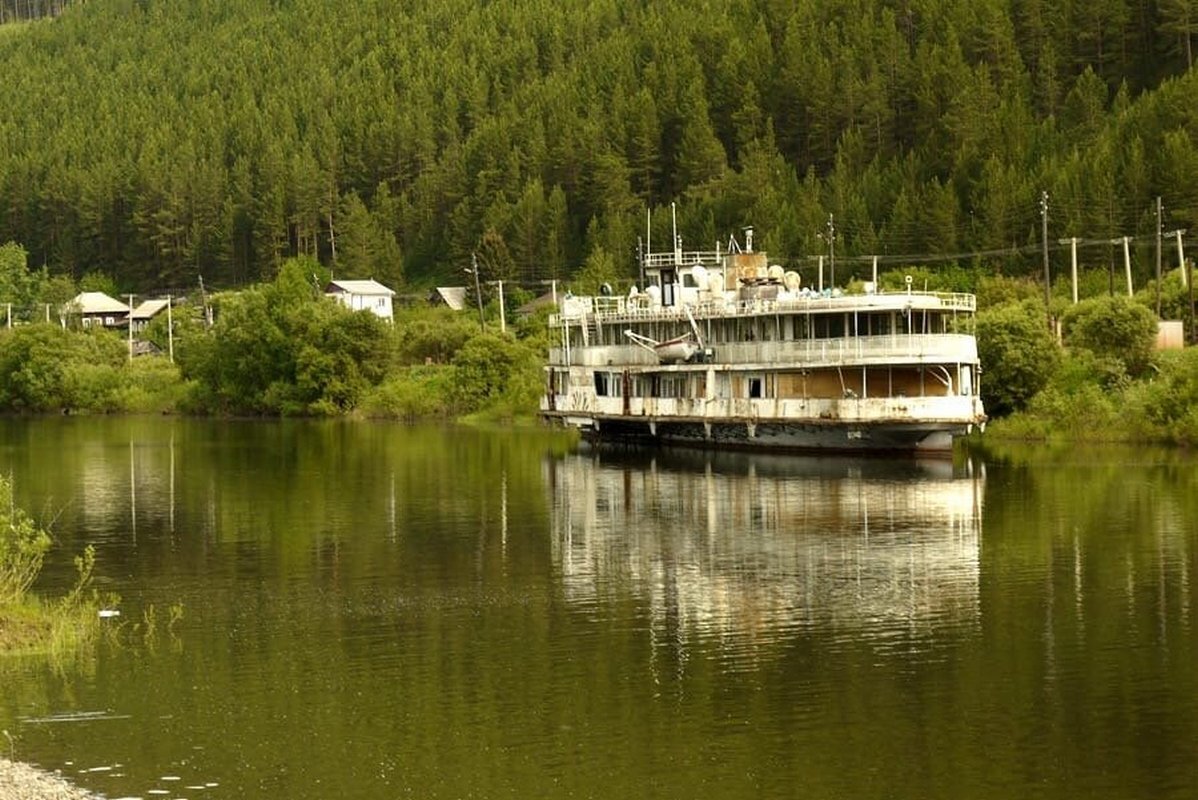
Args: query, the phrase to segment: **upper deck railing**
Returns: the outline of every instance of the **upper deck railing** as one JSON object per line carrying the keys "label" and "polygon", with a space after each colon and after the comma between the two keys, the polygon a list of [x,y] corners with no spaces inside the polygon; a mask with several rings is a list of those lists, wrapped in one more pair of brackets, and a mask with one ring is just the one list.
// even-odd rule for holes
{"label": "upper deck railing", "polygon": [[970,293],[906,292],[863,294],[848,294],[837,296],[814,295],[776,300],[759,299],[731,300],[721,297],[667,306],[649,304],[642,297],[573,297],[564,299],[561,312],[550,316],[550,325],[575,324],[592,319],[600,324],[645,321],[686,321],[689,315],[697,319],[788,313],[814,313],[838,311],[901,310],[953,310],[972,313],[976,310],[976,297]]}
{"label": "upper deck railing", "polygon": [[705,266],[721,266],[726,253],[717,250],[715,251],[688,251],[653,253],[646,255],[644,259],[644,266],[648,269],[660,269],[664,267],[704,265]]}
{"label": "upper deck railing", "polygon": [[[715,355],[714,363],[725,366],[736,365],[742,368],[752,365],[788,365],[806,368],[897,363],[973,363],[978,359],[976,340],[971,334],[898,332],[872,336],[844,336],[832,338],[810,338],[761,342],[715,342],[710,345]],[[550,349],[548,363],[553,366],[611,366],[617,368],[650,366],[663,371],[683,371],[706,368],[692,364],[661,365],[654,354],[625,340],[587,346],[555,347]]]}

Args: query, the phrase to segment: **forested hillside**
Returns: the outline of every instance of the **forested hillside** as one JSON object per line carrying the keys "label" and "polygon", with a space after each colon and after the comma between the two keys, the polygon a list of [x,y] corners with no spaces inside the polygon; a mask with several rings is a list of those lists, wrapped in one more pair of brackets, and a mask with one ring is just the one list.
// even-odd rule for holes
{"label": "forested hillside", "polygon": [[[1057,238],[1139,236],[1137,270],[1148,275],[1147,249],[1156,232],[1155,197],[1163,197],[1165,227],[1198,230],[1198,88],[1191,70],[1198,0],[590,0],[566,3],[540,0],[93,0],[68,6],[59,16],[0,30],[0,240],[24,244],[31,264],[73,276],[102,270],[132,292],[208,284],[227,287],[271,277],[286,256],[311,253],[341,274],[415,285],[459,278],[473,250],[492,275],[531,281],[570,275],[586,261],[631,272],[647,208],[654,208],[654,245],[666,247],[671,200],[687,247],[705,247],[750,223],[771,253],[794,260],[827,251],[828,220],[833,214],[837,255],[995,253],[986,259],[1011,274],[1040,268],[1041,192],[1046,192],[1054,263],[1068,263]],[[1087,262],[1106,264],[1113,250],[1106,244],[1082,249]]]}

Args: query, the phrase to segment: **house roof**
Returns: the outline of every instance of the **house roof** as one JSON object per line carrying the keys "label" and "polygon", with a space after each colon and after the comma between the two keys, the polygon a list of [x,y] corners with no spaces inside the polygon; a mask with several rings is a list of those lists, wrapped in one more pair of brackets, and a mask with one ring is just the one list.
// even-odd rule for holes
{"label": "house roof", "polygon": [[537,311],[542,308],[556,306],[556,295],[552,292],[548,292],[522,305],[516,309],[517,314],[529,315]]}
{"label": "house roof", "polygon": [[145,300],[140,304],[131,312],[130,317],[135,320],[147,320],[152,318],[162,311],[168,306],[170,301],[165,299]]}
{"label": "house roof", "polygon": [[82,292],[73,299],[70,304],[71,309],[85,315],[129,313],[129,306],[101,292]]}
{"label": "house roof", "polygon": [[367,280],[334,280],[329,282],[325,288],[325,294],[349,293],[347,294],[375,296],[381,295],[394,296],[395,292],[384,285],[372,279]]}
{"label": "house roof", "polygon": [[462,286],[454,286],[450,287],[436,287],[433,294],[430,296],[430,300],[434,302],[438,299],[451,309],[455,311],[462,311],[465,307],[466,291],[466,287]]}

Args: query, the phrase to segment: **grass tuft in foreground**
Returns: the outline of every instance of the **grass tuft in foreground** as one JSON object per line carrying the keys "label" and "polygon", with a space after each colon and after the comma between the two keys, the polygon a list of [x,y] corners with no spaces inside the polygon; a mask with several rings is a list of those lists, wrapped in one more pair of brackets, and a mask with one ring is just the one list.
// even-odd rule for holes
{"label": "grass tuft in foreground", "polygon": [[72,589],[59,600],[46,600],[32,593],[31,588],[41,570],[45,556],[51,545],[50,536],[32,520],[26,512],[15,505],[10,480],[0,477],[0,656],[27,655],[44,655],[57,663],[62,663],[95,639],[100,629],[99,609],[103,601],[90,586],[95,563],[94,549],[89,546],[75,561],[77,577]]}

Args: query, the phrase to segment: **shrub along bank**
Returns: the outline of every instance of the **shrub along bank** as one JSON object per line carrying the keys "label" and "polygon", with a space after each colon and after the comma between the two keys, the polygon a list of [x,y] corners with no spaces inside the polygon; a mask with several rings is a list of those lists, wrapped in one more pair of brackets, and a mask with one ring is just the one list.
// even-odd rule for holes
{"label": "shrub along bank", "polygon": [[[0,332],[0,410],[15,412],[177,412],[230,415],[357,415],[405,420],[474,417],[505,419],[534,416],[543,387],[543,360],[550,340],[544,316],[522,321],[501,333],[493,323],[481,330],[474,315],[427,307],[399,310],[393,325],[329,301],[319,290],[328,274],[312,259],[287,261],[274,281],[214,298],[215,325],[202,326],[200,310],[181,308],[175,316],[175,364],[160,355],[129,359],[126,340],[107,331],[72,331],[53,324],[29,324]],[[991,421],[986,436],[1198,444],[1198,357],[1191,350],[1158,353],[1152,348],[1158,320],[1150,308],[1156,289],[1151,284],[1135,298],[1099,294],[1072,306],[1063,287],[1054,287],[1051,317],[1059,322],[1060,336],[1049,330],[1041,288],[1032,282],[957,270],[918,271],[918,281],[930,289],[976,292],[980,309],[975,322],[983,373],[980,387]],[[1163,283],[1166,309],[1177,303],[1179,277],[1169,274]],[[147,335],[165,349],[166,328],[158,322]],[[883,287],[904,279],[902,273],[882,275]]]}
{"label": "shrub along bank", "polygon": [[76,559],[78,578],[72,590],[56,601],[47,601],[33,594],[30,589],[40,572],[45,555],[51,545],[50,536],[21,509],[14,505],[11,483],[0,476],[0,655],[40,654],[60,659],[76,654],[82,646],[94,639],[98,631],[100,598],[89,589],[95,555],[90,547]]}
{"label": "shrub along bank", "polygon": [[[228,415],[364,415],[395,418],[454,418],[470,415],[506,418],[535,414],[542,383],[542,365],[546,344],[544,320],[516,325],[507,332],[480,328],[475,317],[429,307],[399,311],[393,325],[369,313],[353,312],[323,296],[319,289],[328,274],[314,260],[298,259],[286,262],[275,281],[213,298],[215,324],[209,328],[201,324],[201,310],[181,308],[175,316],[174,364],[165,355],[130,357],[125,337],[101,329],[69,330],[56,323],[31,323],[0,331],[0,410],[18,413],[179,412]],[[165,352],[167,346],[165,324],[155,323],[146,336]]]}
{"label": "shrub along bank", "polygon": [[[992,419],[984,438],[1119,442],[1151,442],[1189,446],[1198,445],[1198,349],[1154,351],[1158,317],[1150,308],[1155,298],[1155,287],[1151,284],[1133,298],[1120,295],[1099,295],[1072,305],[1058,295],[1053,300],[1053,317],[1060,322],[1060,340],[1047,328],[1045,305],[1015,282],[998,280],[990,288],[997,301],[987,306],[985,288],[978,293],[977,338],[983,368],[982,395]],[[1179,283],[1180,278],[1172,274],[1165,282]]]}

